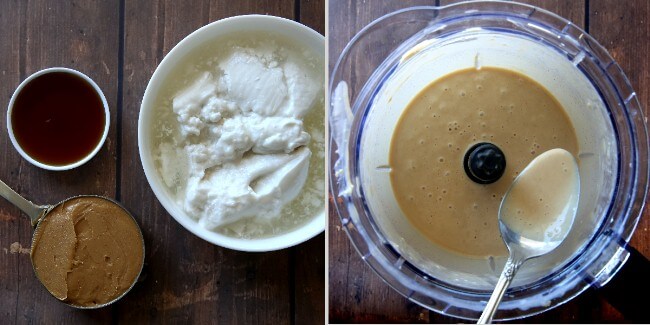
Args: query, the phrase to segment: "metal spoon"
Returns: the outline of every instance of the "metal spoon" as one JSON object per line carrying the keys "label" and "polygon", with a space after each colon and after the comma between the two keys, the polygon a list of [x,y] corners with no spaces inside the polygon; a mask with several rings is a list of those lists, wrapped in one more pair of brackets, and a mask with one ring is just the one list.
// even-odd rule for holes
{"label": "metal spoon", "polygon": [[552,149],[535,158],[521,173],[515,180],[504,196],[499,211],[499,226],[502,237],[509,251],[509,257],[498,281],[496,287],[479,319],[478,324],[490,323],[506,290],[520,267],[527,260],[549,253],[560,245],[569,233],[577,211],[580,188],[580,181],[577,164],[572,154],[563,149]]}
{"label": "metal spoon", "polygon": [[[143,259],[140,264],[140,268],[138,274],[130,285],[129,288],[112,300],[102,304],[87,306],[76,305],[66,301],[61,301],[72,307],[80,309],[95,309],[107,306],[120,299],[130,291],[138,280],[144,264],[144,242],[141,230],[137,223],[129,211],[117,202],[111,199],[104,197],[92,195],[81,195],[68,198],[54,205],[37,205],[21,196],[0,180],[0,195],[17,207],[29,217],[34,228],[34,235],[39,231],[41,223],[54,208],[70,200],[78,198],[90,197],[99,198],[105,200],[109,203],[115,205],[121,209],[132,218],[138,229],[138,234],[142,242]],[[32,248],[34,245],[35,235],[32,240]],[[34,267],[33,255],[32,257],[32,266]],[[39,281],[43,282],[39,277]]]}

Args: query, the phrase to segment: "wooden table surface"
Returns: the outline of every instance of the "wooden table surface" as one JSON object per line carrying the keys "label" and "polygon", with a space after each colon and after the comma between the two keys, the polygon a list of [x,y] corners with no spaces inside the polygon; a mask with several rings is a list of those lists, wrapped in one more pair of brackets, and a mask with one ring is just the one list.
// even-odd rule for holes
{"label": "wooden table surface", "polygon": [[6,107],[14,90],[23,79],[42,68],[61,66],[77,69],[94,79],[104,92],[110,107],[111,125],[106,143],[96,157],[86,164],[71,171],[55,172],[39,169],[22,158],[13,147],[6,132],[5,110],[0,115],[0,179],[25,197],[39,203],[56,203],[72,195],[95,194],[115,198],[134,214],[143,231],[146,248],[145,265],[140,280],[129,294],[113,305],[97,310],[75,310],[54,299],[35,278],[29,258],[32,229],[28,218],[5,200],[0,199],[0,323],[79,323],[90,322],[113,323],[119,322],[138,323],[165,322],[275,324],[316,324],[324,322],[325,238],[322,234],[297,247],[269,253],[244,253],[215,246],[194,236],[168,215],[150,190],[139,159],[137,143],[137,122],[141,100],[149,78],[166,53],[184,37],[201,26],[225,17],[254,13],[280,16],[296,20],[324,34],[324,0],[254,0],[128,1],[124,0],[70,1],[43,0],[25,1],[0,1],[0,105]]}
{"label": "wooden table surface", "polygon": [[[463,322],[463,320],[442,316],[409,301],[390,288],[361,260],[341,226],[341,222],[334,210],[330,208],[329,229],[329,322],[396,323]],[[607,0],[530,0],[525,2],[550,10],[582,27],[601,43],[621,66],[636,91],[647,117],[650,103],[650,1],[644,0],[611,1]],[[344,46],[363,27],[380,16],[398,9],[411,6],[448,4],[455,1],[437,0],[379,0],[367,1],[345,0],[329,0],[329,67],[331,71]],[[520,321],[533,323],[616,322],[631,322],[624,315],[593,291],[587,291],[566,304],[538,316],[525,319]],[[650,218],[647,206],[630,244],[650,259]],[[650,315],[645,321],[650,322]]]}

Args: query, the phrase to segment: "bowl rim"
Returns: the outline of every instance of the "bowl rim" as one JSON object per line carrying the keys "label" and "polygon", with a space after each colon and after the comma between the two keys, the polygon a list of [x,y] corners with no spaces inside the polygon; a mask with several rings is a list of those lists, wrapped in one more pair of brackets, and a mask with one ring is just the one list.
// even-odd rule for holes
{"label": "bowl rim", "polygon": [[[263,252],[279,250],[297,245],[311,239],[325,230],[325,223],[326,207],[309,221],[297,228],[277,236],[254,239],[241,239],[227,236],[203,228],[176,205],[166,192],[160,178],[157,174],[150,152],[150,147],[145,134],[150,131],[149,126],[145,120],[153,105],[154,93],[158,91],[162,80],[167,76],[171,67],[194,48],[203,44],[205,39],[212,39],[238,32],[255,30],[264,31],[272,30],[291,40],[296,40],[310,47],[322,47],[323,59],[325,55],[324,47],[325,41],[324,36],[306,26],[292,20],[275,16],[254,14],[235,16],[212,22],[196,30],[184,38],[169,51],[155,69],[146,87],[140,107],[138,122],[138,145],[140,160],[148,182],[157,199],[168,213],[189,232],[215,245],[235,250],[251,252]],[[224,27],[230,27],[231,30],[223,32],[219,30]],[[324,202],[328,191],[323,191],[323,198]],[[291,37],[292,32],[301,38]],[[284,30],[276,30],[272,27],[280,27]],[[323,175],[323,181],[327,176]]]}

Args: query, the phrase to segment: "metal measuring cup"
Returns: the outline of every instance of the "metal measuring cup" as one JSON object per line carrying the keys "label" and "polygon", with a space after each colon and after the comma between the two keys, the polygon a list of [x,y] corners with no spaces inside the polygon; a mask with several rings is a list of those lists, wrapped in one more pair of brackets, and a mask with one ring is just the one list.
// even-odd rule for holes
{"label": "metal measuring cup", "polygon": [[[102,304],[87,306],[76,305],[70,302],[56,299],[72,307],[80,309],[95,309],[104,307],[109,305],[120,299],[128,293],[133,287],[141,274],[144,263],[145,248],[144,241],[141,229],[131,213],[119,203],[109,198],[95,195],[81,195],[68,198],[54,205],[37,205],[26,199],[21,196],[0,180],[0,195],[17,207],[30,218],[32,226],[34,227],[34,234],[38,233],[41,223],[53,209],[73,199],[88,197],[103,199],[119,208],[132,218],[137,229],[137,233],[142,243],[142,261],[140,261],[140,267],[138,274],[128,288],[122,293],[110,301]],[[33,255],[33,251],[30,247],[30,259],[36,275],[37,275],[34,265]],[[34,247],[34,240],[37,236],[33,236],[31,246]],[[45,286],[40,278],[37,276],[40,282]],[[47,287],[45,288],[54,296]]]}

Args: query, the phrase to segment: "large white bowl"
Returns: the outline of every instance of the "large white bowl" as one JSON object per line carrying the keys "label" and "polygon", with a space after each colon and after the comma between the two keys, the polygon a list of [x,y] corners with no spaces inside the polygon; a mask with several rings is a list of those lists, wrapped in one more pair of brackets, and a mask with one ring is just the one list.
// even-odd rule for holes
{"label": "large white bowl", "polygon": [[240,239],[226,236],[203,228],[180,207],[169,194],[155,167],[151,147],[151,128],[156,117],[153,107],[156,98],[167,76],[180,61],[194,49],[214,40],[235,33],[260,31],[267,32],[271,31],[312,51],[314,55],[324,57],[325,50],[324,43],[324,37],[311,29],[298,23],[287,19],[272,16],[256,15],[247,15],[228,18],[211,23],[197,30],[186,37],[180,42],[166,55],[153,74],[145,91],[139,115],[138,128],[138,143],[140,157],[146,177],[154,193],[162,205],[173,218],[189,231],[208,242],[227,248],[244,251],[271,251],[290,247],[303,242],[324,231],[325,223],[325,209],[302,226],[287,233],[273,237],[258,239]]}

